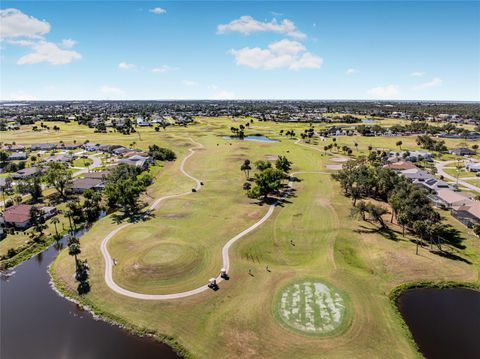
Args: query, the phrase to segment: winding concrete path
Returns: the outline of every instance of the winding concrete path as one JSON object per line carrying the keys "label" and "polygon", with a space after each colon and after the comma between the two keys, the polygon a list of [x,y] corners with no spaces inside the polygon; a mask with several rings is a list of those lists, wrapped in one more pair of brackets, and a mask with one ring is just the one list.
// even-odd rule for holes
{"label": "winding concrete path", "polygon": [[[438,175],[441,175],[445,178],[457,183],[457,178],[445,172],[444,167],[457,162],[458,161],[452,160],[454,161],[435,161],[435,166],[437,169]],[[464,187],[477,192],[480,193],[480,187],[474,185],[464,181],[461,177],[458,180],[458,184]]]}
{"label": "winding concrete path", "polygon": [[[104,275],[105,281],[109,288],[119,294],[136,299],[149,300],[169,300],[183,298],[191,296],[210,290],[208,286],[204,285],[194,289],[178,293],[166,294],[147,294],[130,291],[119,286],[113,279],[112,271],[113,267],[113,260],[110,255],[107,248],[108,242],[112,238],[119,232],[134,223],[126,223],[111,232],[102,240],[101,247],[101,251],[105,261],[105,271]],[[271,205],[265,215],[258,221],[243,231],[232,238],[223,246],[222,251],[223,268],[225,268],[228,274],[230,268],[229,248],[238,240],[262,225],[266,221],[268,220],[273,213],[276,206],[282,202],[290,193],[293,185],[291,179],[288,184],[289,188],[285,195]],[[187,173],[184,168],[186,161],[195,154],[195,150],[204,147],[191,139],[189,140],[198,146],[188,150],[191,152],[182,160],[180,167],[180,171],[187,177],[191,179],[195,182],[195,189],[198,190],[201,188],[201,181]],[[153,210],[163,201],[172,198],[185,196],[193,193],[191,191],[170,195],[158,198],[148,209]],[[290,174],[290,180],[295,174],[306,173],[311,173],[330,174],[326,172],[319,171],[317,172],[298,172]],[[219,274],[216,278],[217,283],[223,282],[223,278],[222,279]]]}

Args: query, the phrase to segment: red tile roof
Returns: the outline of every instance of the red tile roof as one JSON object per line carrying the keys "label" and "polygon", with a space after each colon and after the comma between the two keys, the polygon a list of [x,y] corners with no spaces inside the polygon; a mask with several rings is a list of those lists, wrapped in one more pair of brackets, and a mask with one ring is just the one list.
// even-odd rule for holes
{"label": "red tile roof", "polygon": [[5,210],[4,215],[5,222],[10,223],[22,223],[28,221],[30,218],[30,210],[32,206],[24,204],[14,206],[10,207]]}

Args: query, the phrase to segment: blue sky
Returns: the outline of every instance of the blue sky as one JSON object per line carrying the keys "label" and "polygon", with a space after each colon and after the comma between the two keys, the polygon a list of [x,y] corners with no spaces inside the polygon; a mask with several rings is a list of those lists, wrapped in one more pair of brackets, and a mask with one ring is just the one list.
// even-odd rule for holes
{"label": "blue sky", "polygon": [[157,2],[1,1],[1,55],[0,96],[1,100],[138,99],[363,99],[480,100],[480,2],[379,2],[313,1],[303,2],[245,1],[211,2],[195,1]]}

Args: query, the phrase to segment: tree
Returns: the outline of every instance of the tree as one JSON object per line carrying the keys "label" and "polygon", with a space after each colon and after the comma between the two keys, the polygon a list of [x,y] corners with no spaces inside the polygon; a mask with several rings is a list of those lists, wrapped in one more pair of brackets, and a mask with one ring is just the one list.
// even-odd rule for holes
{"label": "tree", "polygon": [[57,240],[58,242],[59,236],[57,225],[60,221],[59,220],[57,217],[53,217],[51,221],[51,222],[54,226],[55,230],[55,240]]}
{"label": "tree", "polygon": [[290,171],[292,163],[284,156],[279,156],[277,160],[276,159],[275,167],[280,170],[284,172],[284,173],[288,173]]}
{"label": "tree", "polygon": [[78,265],[78,257],[77,257],[81,252],[80,244],[79,239],[74,236],[72,236],[69,238],[68,245],[68,251],[69,255],[73,256],[75,260],[75,269],[77,269]]}
{"label": "tree", "polygon": [[272,168],[268,168],[255,174],[254,181],[255,185],[249,192],[249,197],[257,198],[263,196],[265,200],[269,195],[279,190],[281,186],[282,181],[285,177],[284,172],[280,170]]}
{"label": "tree", "polygon": [[100,193],[89,189],[83,193],[85,200],[83,204],[83,211],[85,219],[89,222],[93,222],[97,220],[100,215],[102,210],[101,201],[102,197]]}
{"label": "tree", "polygon": [[258,171],[263,171],[267,169],[272,167],[272,165],[269,161],[263,160],[259,160],[255,162],[255,166]]}
{"label": "tree", "polygon": [[50,162],[49,167],[44,176],[45,181],[51,186],[55,188],[62,198],[66,198],[66,192],[72,183],[72,174],[68,170],[67,166],[62,163],[58,162]]}
{"label": "tree", "polygon": [[365,221],[366,219],[367,208],[367,204],[365,201],[361,201],[352,207],[352,209],[351,213],[353,217],[357,217],[358,216],[363,220]]}
{"label": "tree", "polygon": [[138,178],[139,170],[135,167],[124,164],[120,164],[110,173],[107,179],[104,191],[109,206],[112,207],[120,206],[126,216],[134,213],[138,211],[139,207],[138,198],[139,200],[140,195],[146,188],[145,182]]}
{"label": "tree", "polygon": [[74,221],[72,222],[75,224],[82,223],[85,219],[81,204],[80,203],[78,199],[75,199],[68,202],[67,203],[68,213],[67,211],[69,218]]}
{"label": "tree", "polygon": [[251,164],[250,160],[246,159],[243,163],[240,168],[240,170],[244,172],[247,180],[249,179],[249,173],[252,168],[251,169]]}
{"label": "tree", "polygon": [[165,161],[173,161],[177,158],[175,152],[167,148],[163,148],[158,146],[159,145],[154,144],[154,145],[149,146],[149,150],[148,152],[150,156],[156,160]]}
{"label": "tree", "polygon": [[403,143],[402,141],[397,141],[396,144],[396,146],[398,146],[401,152],[402,148],[401,147]]}
{"label": "tree", "polygon": [[368,203],[366,206],[366,210],[369,215],[371,219],[379,223],[382,229],[386,229],[387,227],[384,221],[382,216],[386,214],[387,210],[384,208],[380,206],[376,205],[372,203]]}
{"label": "tree", "polygon": [[30,210],[30,221],[32,225],[33,229],[33,236],[35,240],[39,240],[43,236],[43,232],[47,227],[45,224],[45,219],[43,214],[37,207],[33,206],[32,206]]}
{"label": "tree", "polygon": [[38,202],[42,196],[42,192],[41,183],[39,177],[35,176],[31,177],[22,179],[17,182],[16,190],[19,194],[23,195],[27,195],[27,194],[31,195],[33,202]]}

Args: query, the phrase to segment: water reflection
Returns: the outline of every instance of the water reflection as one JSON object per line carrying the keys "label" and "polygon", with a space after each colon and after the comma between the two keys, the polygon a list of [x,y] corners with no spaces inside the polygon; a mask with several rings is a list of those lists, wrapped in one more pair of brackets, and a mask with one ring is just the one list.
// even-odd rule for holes
{"label": "water reflection", "polygon": [[[169,347],[151,339],[134,336],[119,328],[93,318],[91,314],[77,305],[57,295],[50,287],[50,278],[47,272],[48,267],[58,253],[65,245],[66,238],[39,254],[12,270],[0,274],[0,358],[5,359],[30,358],[43,359],[62,358],[75,359],[114,358],[118,359],[137,358],[178,358],[177,354]],[[82,235],[87,229],[83,228],[74,234]]]}

